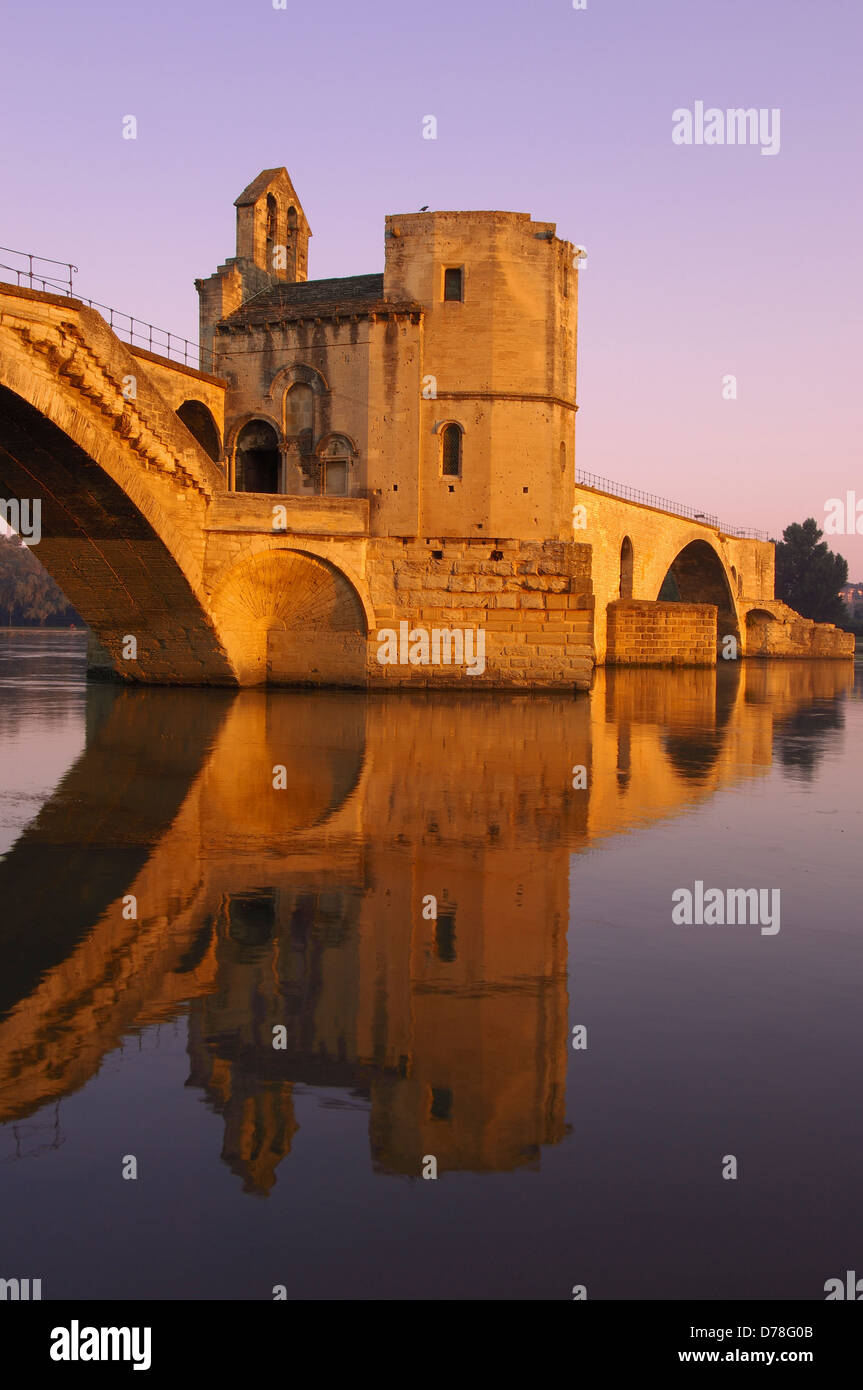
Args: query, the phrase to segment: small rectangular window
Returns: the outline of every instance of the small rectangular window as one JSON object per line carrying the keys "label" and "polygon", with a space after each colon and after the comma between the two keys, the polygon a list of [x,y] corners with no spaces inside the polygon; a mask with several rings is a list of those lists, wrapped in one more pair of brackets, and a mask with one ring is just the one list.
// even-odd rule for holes
{"label": "small rectangular window", "polygon": [[435,926],[434,940],[436,953],[439,959],[444,962],[454,962],[456,958],[455,935],[455,910],[439,911]]}
{"label": "small rectangular window", "polygon": [[463,301],[463,272],[461,268],[446,268],[444,272],[444,301]]}
{"label": "small rectangular window", "polygon": [[452,1117],[453,1095],[452,1090],[448,1088],[431,1087],[430,1118],[445,1121],[449,1121]]}

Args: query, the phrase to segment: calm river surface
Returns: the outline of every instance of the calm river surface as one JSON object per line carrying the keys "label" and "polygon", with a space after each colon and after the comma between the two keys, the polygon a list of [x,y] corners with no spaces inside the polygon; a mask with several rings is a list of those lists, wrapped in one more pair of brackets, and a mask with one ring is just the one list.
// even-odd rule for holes
{"label": "calm river surface", "polygon": [[[590,696],[520,696],[134,690],[86,684],[84,639],[74,634],[5,633],[0,647],[0,1276],[43,1279],[43,1298],[271,1299],[278,1284],[293,1298],[570,1298],[576,1284],[592,1299],[823,1299],[825,1280],[863,1269],[863,1110],[861,1106],[863,682],[851,663],[755,663],[718,671],[601,671]],[[781,926],[675,924],[671,894],[708,888],[780,890]]]}

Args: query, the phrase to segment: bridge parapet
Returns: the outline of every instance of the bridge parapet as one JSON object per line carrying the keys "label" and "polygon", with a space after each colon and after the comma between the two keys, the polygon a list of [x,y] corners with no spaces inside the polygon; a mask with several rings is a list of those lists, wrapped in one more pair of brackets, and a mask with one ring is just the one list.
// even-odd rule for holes
{"label": "bridge parapet", "polygon": [[135,450],[143,467],[174,476],[186,487],[193,488],[203,497],[209,497],[226,486],[219,471],[178,420],[147,376],[147,371],[96,312],[78,301],[2,285],[0,289],[0,326],[15,336],[30,357],[38,353],[55,382],[58,377],[97,408],[111,423],[112,429]]}
{"label": "bridge parapet", "polygon": [[207,531],[214,532],[264,533],[277,536],[367,537],[369,533],[369,501],[364,498],[297,497],[285,495],[249,493],[227,493],[213,498],[207,514]]}

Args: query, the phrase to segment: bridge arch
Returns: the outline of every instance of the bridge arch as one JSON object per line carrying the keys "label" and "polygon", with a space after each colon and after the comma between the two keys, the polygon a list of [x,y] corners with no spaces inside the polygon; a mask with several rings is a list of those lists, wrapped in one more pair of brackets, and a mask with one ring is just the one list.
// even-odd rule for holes
{"label": "bridge arch", "polygon": [[658,600],[717,606],[717,637],[720,649],[725,636],[733,636],[740,647],[740,628],[735,589],[727,564],[714,546],[707,540],[701,538],[691,540],[679,549],[669,565],[656,596]]}
{"label": "bridge arch", "polygon": [[632,542],[629,536],[625,535],[621,543],[620,552],[620,567],[619,598],[624,599],[633,598],[634,555]]}
{"label": "bridge arch", "polygon": [[176,411],[177,416],[213,461],[219,463],[222,453],[221,439],[218,427],[211,411],[204,403],[193,397],[182,402]]}
{"label": "bridge arch", "polygon": [[223,576],[211,599],[214,621],[225,645],[233,652],[241,683],[304,686],[365,685],[370,618],[360,593],[344,571],[325,558],[305,549],[269,547],[243,559]]}
{"label": "bridge arch", "polygon": [[[40,502],[42,538],[34,552],[93,631],[118,675],[127,679],[168,684],[236,684],[235,673],[210,621],[202,596],[203,550],[198,543],[209,498],[224,487],[218,470],[154,388],[143,367],[114,336],[97,313],[74,302],[4,291],[4,310],[0,324],[0,496]],[[135,381],[134,394],[123,391],[128,381]],[[135,637],[135,655],[130,655],[129,636]]]}
{"label": "bridge arch", "polygon": [[771,651],[773,635],[776,629],[778,621],[775,614],[764,608],[753,606],[748,609],[745,616],[746,651],[749,656],[768,656]]}

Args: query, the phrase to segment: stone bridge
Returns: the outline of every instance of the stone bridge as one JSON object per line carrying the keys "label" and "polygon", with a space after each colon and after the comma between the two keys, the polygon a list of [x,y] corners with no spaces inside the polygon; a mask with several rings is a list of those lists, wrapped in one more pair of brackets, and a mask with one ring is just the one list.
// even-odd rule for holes
{"label": "stone bridge", "polygon": [[850,657],[854,651],[854,636],[803,618],[774,597],[774,543],[727,533],[717,526],[580,485],[576,486],[576,506],[581,508],[582,534],[591,547],[594,599],[594,650],[597,663],[632,665],[659,664],[711,664],[727,638],[733,638],[735,651],[742,656]]}
{"label": "stone bridge", "polygon": [[[37,554],[94,634],[90,661],[130,681],[170,684],[452,685],[551,688],[588,686],[594,663],[713,665],[724,635],[735,635],[741,654],[846,655],[854,648],[832,629],[806,623],[773,600],[773,549],[766,543],[728,537],[713,528],[580,487],[575,494],[588,515],[585,530],[543,541],[471,536],[462,541],[376,535],[369,497],[282,497],[229,491],[223,456],[226,382],[121,343],[98,313],[75,300],[4,285],[0,287],[0,494],[6,499],[40,499],[42,536]],[[472,677],[459,667],[383,666],[377,661],[379,627],[397,627],[401,621],[486,632],[486,668]],[[657,602],[665,583],[675,602]]]}

